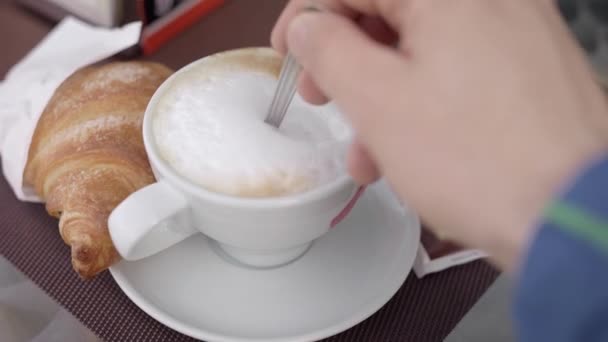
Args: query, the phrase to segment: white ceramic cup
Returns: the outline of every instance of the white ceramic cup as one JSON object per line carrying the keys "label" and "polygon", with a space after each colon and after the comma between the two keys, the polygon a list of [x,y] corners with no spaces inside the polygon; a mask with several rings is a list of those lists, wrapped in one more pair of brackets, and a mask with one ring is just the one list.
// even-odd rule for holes
{"label": "white ceramic cup", "polygon": [[312,242],[327,232],[347,215],[363,191],[350,178],[346,173],[333,182],[318,187],[304,193],[279,197],[257,198],[236,197],[209,191],[181,176],[160,157],[153,133],[153,118],[158,101],[180,73],[188,73],[190,69],[220,58],[243,58],[276,60],[276,64],[280,66],[280,58],[271,48],[245,48],[216,54],[196,61],[178,71],[163,83],[153,96],[146,110],[143,121],[143,138],[148,157],[157,182],[137,191],[124,200],[111,214],[108,222],[111,238],[119,254],[126,260],[137,260],[159,252],[199,232],[214,240],[225,253],[243,264],[258,267],[270,267],[286,264],[304,254]]}

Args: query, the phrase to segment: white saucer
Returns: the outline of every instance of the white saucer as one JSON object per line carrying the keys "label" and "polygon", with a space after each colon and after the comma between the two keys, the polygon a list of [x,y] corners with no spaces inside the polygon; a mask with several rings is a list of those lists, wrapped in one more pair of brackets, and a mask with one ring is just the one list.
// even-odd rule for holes
{"label": "white saucer", "polygon": [[314,341],[342,332],[369,317],[386,303],[400,287],[411,270],[418,246],[420,226],[416,216],[401,208],[384,183],[369,187],[348,218],[312,245],[309,251],[296,261],[283,267],[263,270],[250,269],[233,264],[215,253],[209,240],[200,235],[193,237],[154,256],[135,262],[122,262],[111,268],[111,273],[120,287],[135,304],[155,319],[173,329],[192,337],[209,341],[259,342],[284,341]]}

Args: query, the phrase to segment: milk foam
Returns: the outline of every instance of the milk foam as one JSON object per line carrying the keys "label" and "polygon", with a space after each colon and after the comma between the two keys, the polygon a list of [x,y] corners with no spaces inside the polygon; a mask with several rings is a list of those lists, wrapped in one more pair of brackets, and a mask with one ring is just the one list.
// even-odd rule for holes
{"label": "milk foam", "polygon": [[351,130],[333,105],[313,106],[305,103],[297,93],[279,130],[263,122],[276,85],[276,79],[268,73],[252,70],[225,70],[217,73],[205,72],[204,76],[193,73],[178,79],[159,100],[153,123],[153,131],[160,154],[179,174],[209,190],[232,195],[250,197],[278,196],[302,192],[334,180],[345,172],[344,153],[351,136]]}

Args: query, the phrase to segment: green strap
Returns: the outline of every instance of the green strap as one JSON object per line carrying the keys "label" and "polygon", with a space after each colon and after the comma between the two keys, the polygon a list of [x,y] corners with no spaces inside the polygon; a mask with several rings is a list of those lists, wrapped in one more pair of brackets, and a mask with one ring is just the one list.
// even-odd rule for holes
{"label": "green strap", "polygon": [[548,208],[545,216],[548,222],[553,224],[563,230],[581,239],[586,241],[599,248],[601,252],[608,254],[608,221],[598,217],[580,208],[568,203],[560,202],[556,202]]}

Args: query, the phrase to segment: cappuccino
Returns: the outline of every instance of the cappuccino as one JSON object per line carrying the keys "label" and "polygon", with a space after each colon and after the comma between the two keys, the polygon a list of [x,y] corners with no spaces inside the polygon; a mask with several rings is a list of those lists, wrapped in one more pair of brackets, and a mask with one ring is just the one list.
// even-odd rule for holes
{"label": "cappuccino", "polygon": [[281,127],[277,129],[263,122],[277,83],[277,74],[280,67],[280,59],[271,49],[244,49],[208,57],[202,62],[175,76],[170,84],[165,87],[153,114],[153,133],[156,145],[162,158],[180,175],[210,191],[242,197],[270,197],[301,193],[332,181],[345,174],[344,154],[353,133],[333,105],[315,106],[306,103],[296,94]]}

